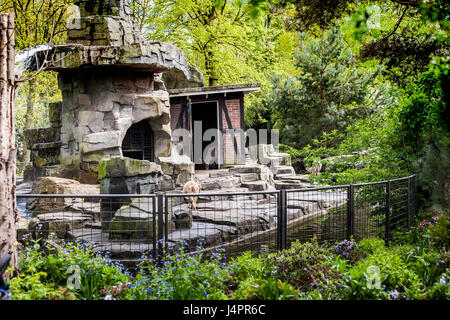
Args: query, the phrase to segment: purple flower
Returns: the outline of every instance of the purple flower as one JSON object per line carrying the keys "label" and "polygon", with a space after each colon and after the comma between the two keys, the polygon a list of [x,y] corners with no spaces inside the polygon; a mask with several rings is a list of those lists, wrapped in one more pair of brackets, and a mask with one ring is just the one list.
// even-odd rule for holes
{"label": "purple flower", "polygon": [[334,250],[335,254],[339,254],[343,256],[345,259],[349,259],[351,256],[353,250],[356,246],[356,243],[352,241],[348,240],[344,240],[336,245]]}
{"label": "purple flower", "polygon": [[391,299],[397,299],[399,295],[398,291],[395,289],[391,291],[390,290],[390,295]]}
{"label": "purple flower", "polygon": [[442,277],[439,282],[441,283],[439,284],[446,284],[447,282],[445,278],[446,277]]}

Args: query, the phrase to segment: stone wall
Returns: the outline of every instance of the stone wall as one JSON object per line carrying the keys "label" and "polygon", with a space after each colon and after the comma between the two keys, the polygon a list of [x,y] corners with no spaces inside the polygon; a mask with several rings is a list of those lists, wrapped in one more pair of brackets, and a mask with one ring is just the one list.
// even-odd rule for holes
{"label": "stone wall", "polygon": [[64,72],[59,74],[59,81],[64,101],[62,115],[61,139],[62,143],[61,154],[61,164],[68,166],[80,167],[80,181],[87,183],[97,182],[98,161],[113,156],[121,156],[121,146],[123,138],[131,125],[144,119],[148,119],[155,135],[155,157],[170,155],[170,121],[168,92],[161,90],[153,91],[153,78],[152,74],[121,69],[117,70],[101,70],[89,69],[76,72]]}
{"label": "stone wall", "polygon": [[47,69],[58,72],[59,87],[62,92],[63,100],[61,104],[59,138],[60,147],[59,160],[63,172],[71,171],[71,175],[83,183],[98,183],[99,161],[112,157],[123,157],[121,149],[123,139],[131,125],[147,119],[154,134],[154,162],[159,163],[161,157],[170,158],[172,145],[171,140],[170,109],[169,96],[163,80],[170,86],[203,86],[203,74],[188,63],[186,53],[170,43],[149,43],[144,40],[133,21],[127,0],[94,1],[90,0],[75,0],[74,4],[79,7],[78,15],[68,22],[68,43],[54,46],[48,51],[37,52],[27,63],[29,70],[36,69],[48,55],[53,57]]}

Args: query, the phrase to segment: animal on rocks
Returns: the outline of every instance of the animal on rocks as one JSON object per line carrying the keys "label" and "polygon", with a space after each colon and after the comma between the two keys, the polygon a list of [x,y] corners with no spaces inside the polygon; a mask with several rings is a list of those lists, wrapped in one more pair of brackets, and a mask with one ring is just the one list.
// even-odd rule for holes
{"label": "animal on rocks", "polygon": [[310,172],[308,173],[315,175],[316,177],[321,170],[322,168],[322,163],[319,162],[319,163],[312,167],[308,168],[306,168],[307,172]]}
{"label": "animal on rocks", "polygon": [[[198,193],[199,193],[201,189],[201,185],[198,179],[194,178],[186,183],[183,188],[183,193],[191,194]],[[196,203],[198,199],[198,197],[194,196],[189,196],[184,198],[189,201],[189,209],[196,209]]]}

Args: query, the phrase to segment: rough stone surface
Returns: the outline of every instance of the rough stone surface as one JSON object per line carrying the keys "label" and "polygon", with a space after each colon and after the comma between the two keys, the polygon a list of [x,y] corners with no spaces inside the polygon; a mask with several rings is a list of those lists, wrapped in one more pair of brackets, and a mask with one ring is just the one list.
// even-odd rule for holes
{"label": "rough stone surface", "polygon": [[[33,162],[39,168],[51,165],[60,165],[72,170],[61,170],[61,173],[69,172],[76,175],[78,180],[84,183],[97,183],[98,163],[103,159],[116,156],[122,156],[121,144],[129,128],[134,124],[147,119],[154,134],[154,161],[158,163],[160,157],[170,157],[172,147],[171,136],[169,95],[162,79],[167,80],[168,87],[177,86],[203,86],[203,74],[188,63],[186,54],[170,43],[149,43],[144,40],[133,21],[129,7],[126,0],[98,1],[77,0],[75,3],[80,7],[79,15],[68,22],[68,43],[51,48],[52,64],[46,69],[57,71],[59,86],[64,100],[50,108],[50,120],[52,127],[44,133],[51,136],[53,131],[57,133],[45,140],[46,145],[40,144],[34,154]],[[29,69],[33,70],[50,53],[42,51],[30,58]],[[181,168],[176,175],[176,182],[180,185],[191,178],[191,173]],[[41,169],[37,174],[45,174]]]}
{"label": "rough stone surface", "polygon": [[195,165],[188,156],[174,156],[170,157],[160,157],[160,163],[162,171],[167,175],[172,177],[173,181],[174,181],[176,186],[182,186],[193,178],[195,173]]}
{"label": "rough stone surface", "polygon": [[[41,177],[33,183],[31,194],[61,194],[84,195],[95,195],[99,194],[99,185],[94,185],[82,184],[75,180],[55,177]],[[99,201],[99,198],[89,199],[91,198],[72,198],[29,198],[27,204],[27,208],[35,214],[62,211],[69,209],[72,206],[77,203],[91,202]]]}
{"label": "rough stone surface", "polygon": [[51,213],[39,214],[29,222],[28,229],[29,232],[37,232],[41,238],[48,238],[49,234],[53,233],[59,238],[65,238],[67,231],[78,228],[84,227],[88,223],[93,221],[92,216],[86,214],[70,212],[53,212]]}
{"label": "rough stone surface", "polygon": [[155,173],[158,174],[163,174],[160,166],[152,162],[144,160],[140,160],[124,157],[113,157],[108,159],[100,161],[99,164],[99,172],[98,177],[100,180],[106,178],[131,177],[141,175],[146,175]]}

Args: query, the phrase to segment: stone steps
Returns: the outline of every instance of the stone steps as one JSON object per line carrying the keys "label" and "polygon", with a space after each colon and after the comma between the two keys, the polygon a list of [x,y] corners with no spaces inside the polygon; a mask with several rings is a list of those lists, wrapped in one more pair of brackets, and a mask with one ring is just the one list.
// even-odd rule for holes
{"label": "stone steps", "polygon": [[282,174],[286,174],[295,175],[295,171],[293,167],[291,166],[278,166],[276,167],[275,167],[273,172],[275,177],[276,176]]}
{"label": "stone steps", "polygon": [[238,173],[242,174],[249,173],[256,173],[258,174],[262,172],[262,170],[261,165],[238,165],[231,168],[230,167],[230,172],[233,173]]}
{"label": "stone steps", "polygon": [[240,173],[234,175],[240,178],[241,183],[252,182],[258,181],[260,178],[258,174],[256,173]]}
{"label": "stone steps", "polygon": [[292,189],[309,188],[314,187],[310,184],[308,184],[297,181],[284,181],[276,180],[274,181],[275,189],[279,190],[288,189]]}
{"label": "stone steps", "polygon": [[308,183],[308,176],[306,175],[301,175],[283,174],[278,174],[274,176],[275,181],[276,180],[286,181],[297,181],[305,183]]}
{"label": "stone steps", "polygon": [[248,188],[249,191],[264,191],[268,189],[268,186],[266,182],[262,181],[251,181],[253,182],[248,182],[242,183],[242,186],[246,188]]}

